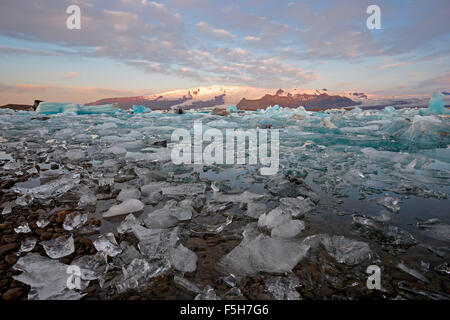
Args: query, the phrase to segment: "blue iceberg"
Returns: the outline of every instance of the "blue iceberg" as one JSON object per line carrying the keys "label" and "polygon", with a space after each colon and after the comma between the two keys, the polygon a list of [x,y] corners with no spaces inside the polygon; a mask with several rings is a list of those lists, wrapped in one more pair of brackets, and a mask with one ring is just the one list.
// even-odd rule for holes
{"label": "blue iceberg", "polygon": [[427,109],[419,111],[421,115],[440,114],[446,114],[450,113],[446,110],[442,94],[438,93],[440,92],[435,92],[431,98],[429,102],[429,105]]}
{"label": "blue iceberg", "polygon": [[226,108],[226,111],[230,113],[232,112],[236,112],[238,111],[236,106],[230,105]]}
{"label": "blue iceberg", "polygon": [[133,112],[136,114],[149,112],[153,111],[149,108],[144,106],[138,105],[133,105],[132,108]]}
{"label": "blue iceberg", "polygon": [[70,103],[61,103],[47,102],[43,102],[39,104],[36,110],[36,114],[42,114],[49,115],[61,113],[72,113],[80,115],[87,114],[112,114],[117,112],[121,110],[117,106],[113,104],[99,105],[91,106],[81,105]]}

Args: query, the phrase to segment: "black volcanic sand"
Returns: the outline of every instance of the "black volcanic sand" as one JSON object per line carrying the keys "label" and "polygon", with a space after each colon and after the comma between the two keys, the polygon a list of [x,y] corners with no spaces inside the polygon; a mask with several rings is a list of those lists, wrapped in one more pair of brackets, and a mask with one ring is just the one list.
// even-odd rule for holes
{"label": "black volcanic sand", "polygon": [[[351,211],[344,215],[337,215],[330,213],[330,204],[325,197],[320,203],[318,213],[305,218],[306,229],[301,236],[324,233],[348,236],[349,238],[368,242],[378,264],[382,266],[382,291],[367,290],[365,271],[369,263],[351,267],[337,263],[323,248],[313,251],[294,268],[293,272],[299,278],[301,285],[297,290],[303,299],[426,299],[426,296],[398,288],[400,283],[405,283],[428,294],[437,293],[444,296],[450,294],[450,285],[449,276],[437,273],[434,268],[447,260],[432,253],[420,244],[403,251],[394,253],[387,251],[375,242],[363,237],[351,223]],[[12,269],[18,258],[17,253],[21,242],[27,238],[36,238],[40,241],[52,239],[68,233],[62,226],[65,216],[74,211],[72,203],[59,203],[53,199],[51,206],[42,206],[35,201],[30,207],[15,207],[10,214],[0,216],[0,295],[2,300],[25,299],[31,287],[12,279],[18,272]],[[218,295],[223,296],[230,288],[219,278],[223,276],[215,267],[218,261],[240,243],[242,227],[253,220],[244,216],[238,207],[230,209],[234,214],[233,222],[219,234],[204,232],[192,232],[182,243],[188,248],[195,252],[198,258],[197,271],[185,274],[185,278],[201,287],[208,285],[212,286]],[[123,294],[117,294],[107,289],[100,288],[97,281],[91,281],[89,287],[84,291],[88,294],[82,299],[193,299],[195,294],[174,283],[173,277],[175,273],[171,271],[165,275],[152,279],[138,291],[133,290]],[[271,275],[262,273],[260,275],[244,277],[237,284],[245,299],[271,299],[265,289],[265,278]],[[75,253],[58,260],[62,263],[69,264],[76,258],[97,252],[91,241],[96,236],[91,234],[81,235],[74,233]],[[26,174],[22,176],[0,181],[1,203],[15,199],[7,192],[14,184],[32,180],[35,176]],[[395,267],[401,261],[422,273],[430,282],[425,284]],[[87,225],[101,226],[102,230],[111,229],[118,223],[91,218]],[[212,218],[197,215],[192,218],[213,224],[226,219],[219,213]],[[36,222],[42,212],[50,212],[49,217],[50,223],[44,228],[37,227]],[[14,228],[27,221],[32,233],[15,233]],[[119,242],[125,240],[133,244],[138,244],[131,234],[116,236]],[[44,249],[38,243],[32,251],[46,257]],[[113,199],[118,193],[110,190],[103,195],[103,199]],[[430,264],[429,271],[419,270],[421,260]],[[428,242],[437,246],[446,244],[427,239]],[[191,231],[195,226],[194,222],[187,222]]]}

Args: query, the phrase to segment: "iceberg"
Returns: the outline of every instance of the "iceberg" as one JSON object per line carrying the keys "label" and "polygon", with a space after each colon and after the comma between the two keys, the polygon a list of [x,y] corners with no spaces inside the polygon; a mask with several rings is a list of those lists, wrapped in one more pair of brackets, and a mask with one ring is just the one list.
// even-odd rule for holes
{"label": "iceberg", "polygon": [[152,110],[149,108],[144,106],[138,105],[133,105],[132,108],[133,113],[136,114],[151,112]]}
{"label": "iceberg", "polygon": [[111,104],[92,106],[81,105],[70,103],[63,103],[45,102],[40,103],[35,112],[38,114],[50,115],[62,113],[72,113],[80,115],[91,114],[113,114],[121,110],[115,105]]}
{"label": "iceberg", "polygon": [[439,115],[448,114],[450,113],[445,107],[445,106],[442,94],[438,92],[434,92],[431,98],[430,99],[428,108],[420,111],[420,115],[427,115],[434,114]]}

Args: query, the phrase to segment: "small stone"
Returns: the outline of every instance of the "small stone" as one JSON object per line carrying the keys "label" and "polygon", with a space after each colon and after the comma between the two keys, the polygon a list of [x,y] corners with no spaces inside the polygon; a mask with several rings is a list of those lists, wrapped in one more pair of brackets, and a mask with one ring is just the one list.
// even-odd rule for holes
{"label": "small stone", "polygon": [[14,288],[10,289],[3,294],[2,296],[2,300],[14,300],[18,298],[25,292],[24,288],[18,288]]}

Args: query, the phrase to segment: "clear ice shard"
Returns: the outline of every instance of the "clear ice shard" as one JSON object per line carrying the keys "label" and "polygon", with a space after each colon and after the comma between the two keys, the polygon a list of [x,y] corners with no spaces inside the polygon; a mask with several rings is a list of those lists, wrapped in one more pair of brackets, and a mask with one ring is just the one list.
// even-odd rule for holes
{"label": "clear ice shard", "polygon": [[266,228],[270,230],[271,230],[276,227],[284,224],[289,223],[293,220],[290,214],[286,213],[279,207],[277,207],[269,212],[269,213],[261,215],[258,220],[258,226],[261,228]]}
{"label": "clear ice shard", "polygon": [[362,215],[353,215],[353,223],[357,226],[361,228],[362,234],[368,238],[373,239],[383,245],[397,247],[402,247],[407,248],[417,244],[417,242],[413,236],[410,233],[395,226],[389,225],[383,222],[377,221],[370,217]]}
{"label": "clear ice shard", "polygon": [[342,236],[331,236],[324,234],[310,236],[304,239],[302,243],[309,246],[313,247],[317,247],[318,244],[322,244],[327,251],[329,255],[336,259],[336,262],[349,265],[356,265],[366,260],[371,260],[372,253],[368,244],[364,242],[351,240]]}
{"label": "clear ice shard", "polygon": [[139,200],[135,199],[130,199],[125,201],[118,205],[114,205],[107,211],[103,214],[103,217],[111,217],[118,216],[135,212],[142,210],[144,208],[144,204]]}
{"label": "clear ice shard", "polygon": [[214,290],[211,286],[207,285],[202,292],[195,297],[195,300],[220,300],[220,297],[217,296]]}
{"label": "clear ice shard", "polygon": [[117,197],[117,200],[121,201],[125,201],[129,199],[139,199],[141,195],[141,192],[136,188],[124,188],[126,189],[122,189]]}
{"label": "clear ice shard", "polygon": [[181,244],[177,245],[179,246],[170,251],[170,259],[171,263],[176,270],[183,272],[192,272],[196,270],[197,266],[197,255],[192,251],[185,247]]}
{"label": "clear ice shard", "polygon": [[301,218],[310,213],[315,209],[315,205],[310,199],[299,196],[300,197],[292,198],[281,198],[280,201],[281,207],[283,211],[289,213],[295,218]]}
{"label": "clear ice shard", "polygon": [[446,241],[450,241],[450,225],[443,223],[438,219],[430,219],[428,220],[423,222],[419,222],[417,223],[417,227],[425,232],[426,235],[436,239]]}
{"label": "clear ice shard", "polygon": [[182,287],[188,291],[198,294],[199,294],[202,292],[198,286],[186,279],[180,276],[176,275],[174,277],[174,282],[178,285]]}
{"label": "clear ice shard", "polygon": [[109,267],[107,263],[106,257],[103,252],[99,252],[95,254],[83,256],[76,259],[70,265],[78,266],[81,272],[80,277],[83,280],[91,281],[92,280],[96,280],[100,278],[104,274],[108,271]]}
{"label": "clear ice shard", "polygon": [[376,199],[376,203],[383,206],[393,213],[397,213],[400,211],[400,207],[399,204],[400,200],[396,198],[389,197],[385,196],[387,197],[378,198]]}
{"label": "clear ice shard", "polygon": [[244,213],[245,215],[255,219],[258,219],[262,214],[266,214],[268,209],[267,208],[266,204],[257,202],[249,202],[247,205],[247,209]]}
{"label": "clear ice shard", "polygon": [[218,266],[221,270],[238,275],[251,275],[260,272],[282,273],[291,271],[299,261],[303,259],[307,254],[310,247],[297,241],[289,239],[273,238],[259,233],[255,231],[255,225],[247,227],[244,231],[244,238],[238,246],[220,260]]}
{"label": "clear ice shard", "polygon": [[24,223],[13,229],[17,233],[30,233],[31,231],[31,230],[27,222]]}
{"label": "clear ice shard", "polygon": [[45,200],[51,198],[56,198],[61,195],[65,193],[74,187],[80,182],[80,178],[78,174],[72,175],[67,175],[43,185],[38,186],[33,188],[26,188],[18,187],[14,188],[14,191],[21,194],[25,196],[32,196],[37,199]]}
{"label": "clear ice shard", "polygon": [[133,214],[130,214],[126,216],[126,217],[120,224],[117,228],[117,232],[120,234],[126,233],[131,231],[133,230],[133,226],[140,225],[142,225],[142,221],[141,223]]}
{"label": "clear ice shard", "polygon": [[121,247],[118,245],[116,241],[113,233],[106,233],[108,234],[103,234],[98,237],[93,243],[93,244],[97,251],[101,252],[108,256],[114,257],[121,253],[122,251]]}
{"label": "clear ice shard", "polygon": [[275,227],[271,230],[271,236],[273,237],[284,238],[293,238],[299,235],[305,228],[305,224],[303,221],[299,220],[293,220],[282,224]]}
{"label": "clear ice shard", "polygon": [[40,242],[48,256],[53,259],[58,259],[69,255],[73,253],[75,249],[74,242],[72,235],[68,236],[69,235],[62,235],[60,237],[46,241]]}
{"label": "clear ice shard", "polygon": [[275,277],[271,277],[266,280],[266,291],[276,300],[302,300],[299,292],[295,289],[300,286],[300,282],[298,278],[292,274],[287,277],[281,277],[279,276]]}
{"label": "clear ice shard", "polygon": [[66,231],[71,231],[79,227],[80,227],[86,223],[88,219],[88,214],[81,214],[74,212],[67,215],[64,220],[63,227]]}
{"label": "clear ice shard", "polygon": [[426,278],[425,278],[422,274],[415,270],[408,267],[402,263],[398,263],[400,264],[397,264],[397,268],[409,274],[419,280],[425,283],[427,283],[430,281]]}
{"label": "clear ice shard", "polygon": [[35,239],[26,239],[22,241],[20,248],[20,252],[28,252],[32,251],[37,243],[37,240]]}
{"label": "clear ice shard", "polygon": [[67,270],[69,266],[42,256],[36,253],[30,253],[22,257],[21,256],[13,268],[16,270],[23,272],[19,275],[14,276],[14,279],[31,286],[31,289],[28,296],[28,300],[79,300],[85,295],[73,290],[68,289],[67,282],[70,275]]}

